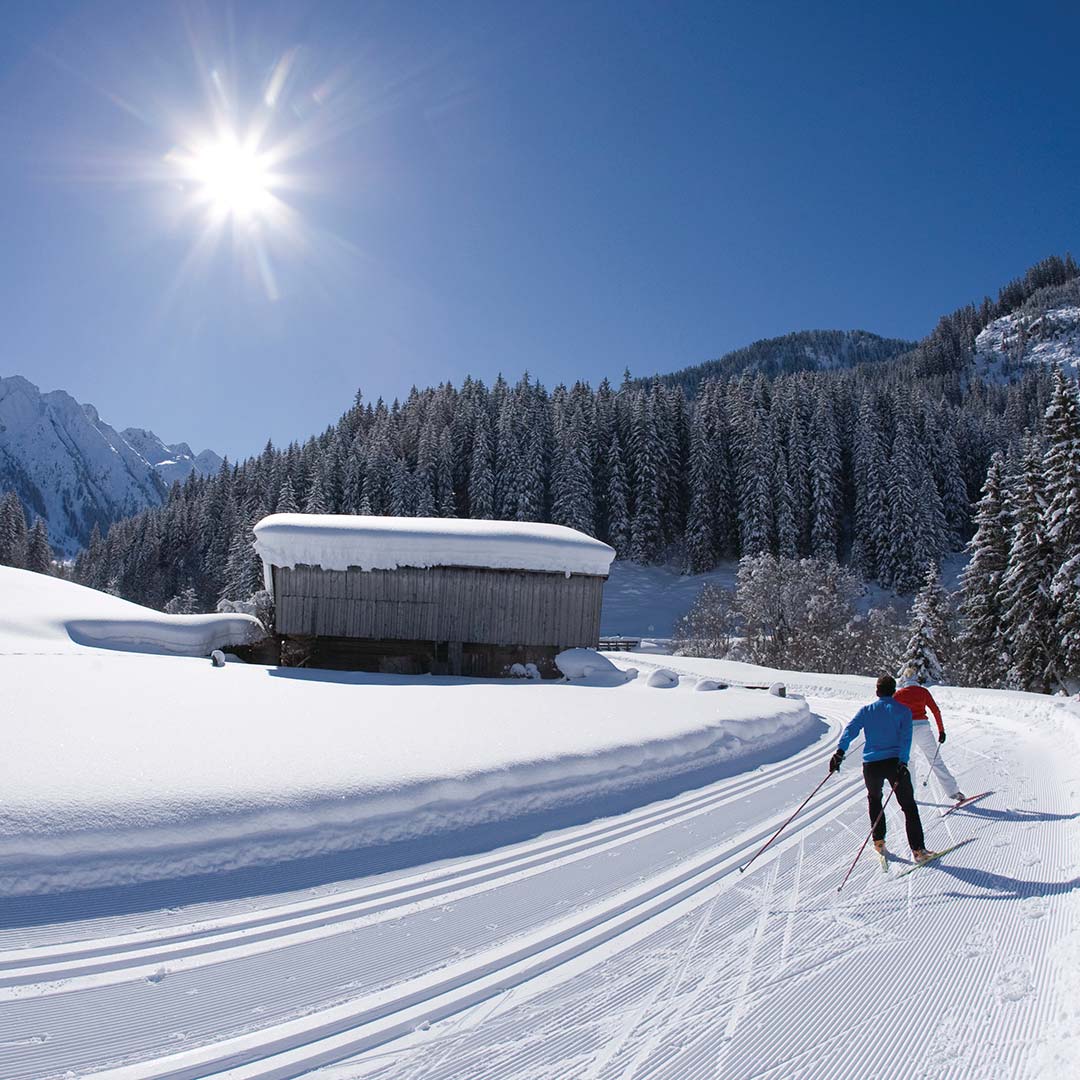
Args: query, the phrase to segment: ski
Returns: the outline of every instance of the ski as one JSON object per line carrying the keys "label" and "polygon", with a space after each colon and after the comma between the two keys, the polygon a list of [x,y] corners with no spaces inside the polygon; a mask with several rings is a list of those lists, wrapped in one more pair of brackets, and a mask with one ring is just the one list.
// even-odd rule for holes
{"label": "ski", "polygon": [[985,792],[972,796],[966,798],[954,804],[947,809],[941,812],[941,816],[946,816],[950,814],[955,810],[965,807],[994,793],[993,791],[985,791]]}
{"label": "ski", "polygon": [[943,856],[969,843],[973,842],[975,838],[973,837],[961,841],[946,848],[941,851],[933,853],[930,857],[921,862],[917,862],[899,872],[896,876],[898,878],[902,877],[941,858]]}

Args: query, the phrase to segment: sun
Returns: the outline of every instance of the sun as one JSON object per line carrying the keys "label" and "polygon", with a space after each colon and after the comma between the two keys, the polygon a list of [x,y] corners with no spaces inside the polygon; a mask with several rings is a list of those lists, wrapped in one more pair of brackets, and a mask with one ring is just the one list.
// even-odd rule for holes
{"label": "sun", "polygon": [[170,157],[191,192],[193,201],[205,208],[213,219],[223,221],[228,219],[239,224],[248,224],[264,220],[272,214],[277,202],[273,192],[275,180],[268,155],[259,151],[258,147],[230,132],[224,132],[211,139],[195,144],[184,153],[173,152]]}

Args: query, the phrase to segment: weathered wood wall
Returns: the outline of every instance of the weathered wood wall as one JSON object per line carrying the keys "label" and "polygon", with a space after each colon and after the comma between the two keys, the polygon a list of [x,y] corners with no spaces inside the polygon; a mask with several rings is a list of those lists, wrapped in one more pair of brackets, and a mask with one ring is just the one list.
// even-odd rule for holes
{"label": "weathered wood wall", "polygon": [[362,639],[572,647],[598,645],[603,577],[457,567],[422,569],[324,571],[320,568],[300,567],[293,569],[274,567],[276,627],[279,634]]}

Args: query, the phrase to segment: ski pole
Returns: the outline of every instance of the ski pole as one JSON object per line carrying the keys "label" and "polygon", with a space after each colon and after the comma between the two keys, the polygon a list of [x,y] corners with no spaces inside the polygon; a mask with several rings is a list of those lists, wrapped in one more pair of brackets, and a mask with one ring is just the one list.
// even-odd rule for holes
{"label": "ski pole", "polygon": [[874,831],[882,817],[889,802],[895,793],[895,787],[892,787],[889,794],[878,815],[875,819],[867,836],[860,847],[855,859],[849,868],[837,890],[838,893],[842,890],[872,836]]}
{"label": "ski pole", "polygon": [[922,784],[923,787],[927,787],[930,777],[932,773],[940,752],[940,742],[939,742],[932,760],[930,766],[928,773]]}
{"label": "ski pole", "polygon": [[771,844],[818,792],[833,773],[829,772],[794,813],[787,819],[773,835],[754,855],[749,861],[739,868],[739,872],[743,873]]}

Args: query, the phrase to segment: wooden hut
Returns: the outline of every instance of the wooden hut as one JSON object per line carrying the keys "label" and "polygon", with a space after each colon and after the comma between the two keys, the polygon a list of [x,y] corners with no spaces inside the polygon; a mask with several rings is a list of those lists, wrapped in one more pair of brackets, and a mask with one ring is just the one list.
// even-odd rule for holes
{"label": "wooden hut", "polygon": [[543,675],[556,674],[552,658],[564,648],[598,646],[602,588],[615,552],[609,546],[575,530],[555,525],[487,520],[329,515],[273,514],[255,526],[256,549],[263,561],[267,587],[275,599],[275,626],[281,645],[282,663],[341,669],[410,673],[503,675],[515,664],[535,664]]}

